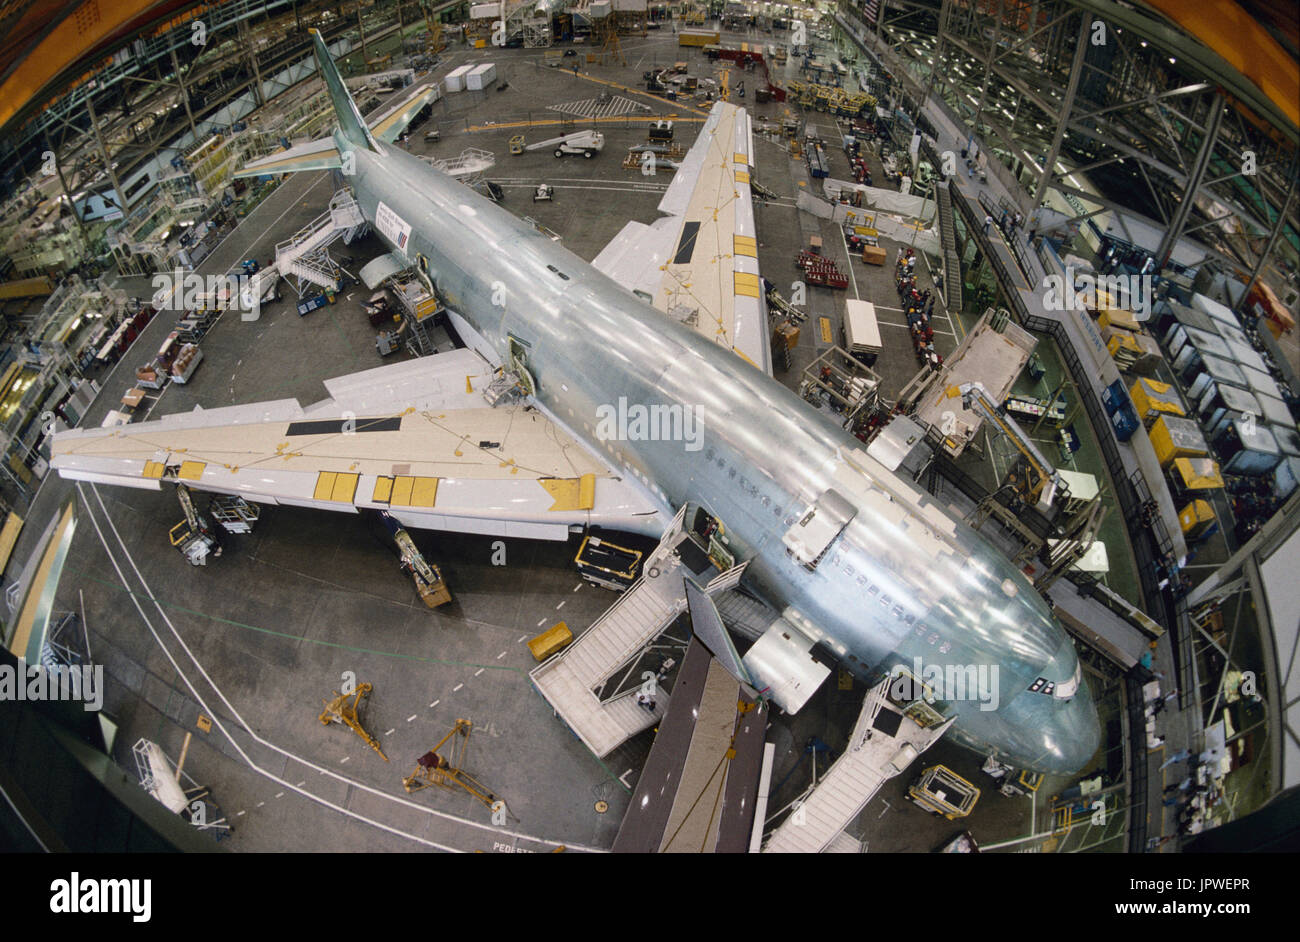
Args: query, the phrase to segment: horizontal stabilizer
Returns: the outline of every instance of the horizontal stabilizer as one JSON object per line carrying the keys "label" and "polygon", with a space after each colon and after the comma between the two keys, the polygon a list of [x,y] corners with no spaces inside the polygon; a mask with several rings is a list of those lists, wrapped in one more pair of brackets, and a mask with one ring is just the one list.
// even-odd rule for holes
{"label": "horizontal stabilizer", "polygon": [[377,139],[384,142],[391,142],[397,139],[425,106],[438,99],[440,92],[439,87],[435,84],[421,90],[418,90],[397,106],[384,112],[370,126],[371,133]]}
{"label": "horizontal stabilizer", "polygon": [[248,177],[293,172],[338,169],[343,167],[336,143],[331,137],[308,143],[296,145],[278,153],[250,162],[234,173],[234,177]]}

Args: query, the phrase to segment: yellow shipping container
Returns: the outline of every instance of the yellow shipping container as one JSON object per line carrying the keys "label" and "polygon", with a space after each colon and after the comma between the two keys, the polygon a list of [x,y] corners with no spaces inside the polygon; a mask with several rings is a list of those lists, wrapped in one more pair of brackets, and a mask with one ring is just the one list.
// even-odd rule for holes
{"label": "yellow shipping container", "polygon": [[1150,438],[1160,464],[1164,468],[1168,468],[1175,459],[1185,457],[1201,457],[1207,455],[1210,450],[1198,425],[1191,419],[1162,415],[1152,425],[1149,431]]}
{"label": "yellow shipping container", "polygon": [[1140,329],[1140,324],[1135,318],[1132,312],[1126,310],[1114,308],[1103,308],[1098,311],[1097,320],[1098,327],[1104,329],[1108,327],[1118,328],[1130,331],[1136,331]]}
{"label": "yellow shipping container", "polygon": [[531,653],[538,662],[545,660],[565,647],[572,642],[573,637],[565,622],[561,621],[544,632],[529,640],[528,645]]}
{"label": "yellow shipping container", "polygon": [[1154,421],[1163,414],[1181,417],[1186,415],[1177,393],[1170,384],[1145,378],[1140,378],[1129,388],[1130,396],[1138,415],[1146,427],[1150,428]]}
{"label": "yellow shipping container", "polygon": [[1179,518],[1182,531],[1187,538],[1195,539],[1203,535],[1215,522],[1215,515],[1212,507],[1206,500],[1197,499],[1186,505],[1179,513]]}
{"label": "yellow shipping container", "polygon": [[1178,458],[1173,463],[1172,475],[1175,486],[1187,491],[1196,490],[1209,490],[1223,487],[1224,483],[1218,463],[1210,458]]}

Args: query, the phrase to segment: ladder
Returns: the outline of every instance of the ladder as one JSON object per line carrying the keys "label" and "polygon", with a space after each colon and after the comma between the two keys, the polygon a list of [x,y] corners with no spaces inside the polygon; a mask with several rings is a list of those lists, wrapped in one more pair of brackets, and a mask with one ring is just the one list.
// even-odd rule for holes
{"label": "ladder", "polygon": [[[348,190],[340,190],[333,195],[328,209],[288,239],[277,244],[274,271],[286,277],[294,276],[298,279],[297,292],[301,297],[305,284],[310,283],[326,288],[338,289],[337,266],[330,260],[327,250],[329,245],[341,238],[346,245],[363,233],[367,225],[359,204]],[[255,291],[261,290],[262,279],[257,277]]]}

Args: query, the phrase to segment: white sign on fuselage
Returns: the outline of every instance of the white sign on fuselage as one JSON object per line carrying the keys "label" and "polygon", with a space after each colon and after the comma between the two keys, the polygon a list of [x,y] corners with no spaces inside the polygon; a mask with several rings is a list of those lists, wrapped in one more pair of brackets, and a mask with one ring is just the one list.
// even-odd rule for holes
{"label": "white sign on fuselage", "polygon": [[406,252],[412,227],[399,215],[380,200],[377,207],[375,218],[375,224],[380,233],[384,236],[402,252]]}

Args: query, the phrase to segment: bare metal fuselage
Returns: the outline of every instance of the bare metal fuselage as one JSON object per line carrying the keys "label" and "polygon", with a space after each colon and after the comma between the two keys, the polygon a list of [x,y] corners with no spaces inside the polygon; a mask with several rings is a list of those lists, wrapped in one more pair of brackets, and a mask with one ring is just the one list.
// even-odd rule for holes
{"label": "bare metal fuselage", "polygon": [[[1078,673],[1073,644],[1024,576],[962,521],[953,521],[938,561],[909,535],[930,499],[862,455],[859,442],[777,382],[727,350],[664,315],[531,226],[393,145],[358,152],[355,175],[350,178],[366,218],[373,223],[381,201],[412,227],[404,253],[413,262],[423,255],[430,278],[445,298],[506,361],[512,337],[537,383],[536,401],[549,415],[656,496],[668,516],[686,501],[703,507],[723,522],[738,559],[749,559],[745,585],[823,640],[860,679],[870,679],[897,663],[995,666],[996,696],[948,702],[947,712],[958,714],[954,733],[967,744],[1021,766],[1065,774],[1080,770],[1096,750],[1099,723],[1085,681],[1070,700],[1027,689],[1039,678],[1064,684]],[[907,514],[880,513],[880,501],[857,502],[857,515],[812,572],[787,553],[781,537],[846,467]],[[621,397],[632,404],[696,408],[704,421],[702,448],[690,450],[683,441],[603,440],[597,433],[599,407],[614,407]]]}

